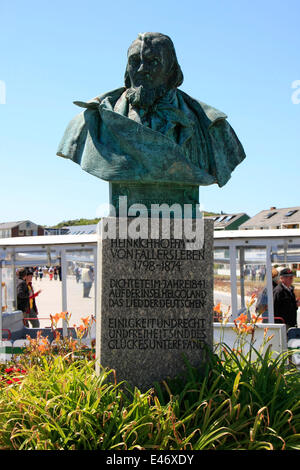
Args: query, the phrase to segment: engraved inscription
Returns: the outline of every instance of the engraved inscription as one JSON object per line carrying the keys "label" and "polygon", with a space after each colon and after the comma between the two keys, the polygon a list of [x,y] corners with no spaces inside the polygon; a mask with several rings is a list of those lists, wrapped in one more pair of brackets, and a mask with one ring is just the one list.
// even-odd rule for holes
{"label": "engraved inscription", "polygon": [[119,279],[110,279],[109,291],[108,298],[110,307],[120,307],[163,308],[195,308],[197,309],[205,307],[207,294],[207,281],[204,279],[193,280],[173,279],[130,279],[123,278]]}
{"label": "engraved inscription", "polygon": [[124,239],[110,240],[110,251],[114,260],[132,260],[134,264],[134,269],[139,271],[143,270],[152,272],[157,270],[166,272],[181,271],[183,261],[200,261],[205,260],[205,246],[199,250],[186,250],[184,240],[176,239]]}
{"label": "engraved inscription", "polygon": [[136,238],[116,238],[110,239],[107,247],[111,262],[124,267],[120,268],[118,277],[109,276],[105,281],[105,301],[110,313],[105,319],[105,341],[108,350],[121,351],[131,350],[144,351],[185,351],[191,355],[195,351],[202,351],[210,340],[210,327],[211,319],[206,317],[211,308],[211,296],[212,286],[211,277],[206,277],[207,268],[211,255],[210,248],[206,251],[205,243],[198,249],[191,250],[186,248],[187,240],[172,238]]}
{"label": "engraved inscription", "polygon": [[177,319],[175,318],[124,318],[108,318],[108,349],[137,349],[141,350],[150,349],[202,349],[205,347],[206,333],[205,324],[207,320],[200,318]]}

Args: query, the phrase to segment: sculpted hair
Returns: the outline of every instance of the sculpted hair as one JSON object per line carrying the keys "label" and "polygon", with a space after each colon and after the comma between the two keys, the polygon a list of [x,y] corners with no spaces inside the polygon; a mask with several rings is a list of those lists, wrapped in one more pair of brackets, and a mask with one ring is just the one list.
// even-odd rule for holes
{"label": "sculpted hair", "polygon": [[[180,86],[183,82],[183,74],[180,66],[178,62],[173,42],[169,36],[159,33],[139,33],[137,38],[131,45],[128,50],[128,53],[131,47],[136,41],[151,40],[157,38],[159,38],[165,47],[169,47],[172,59],[171,74],[166,85],[168,89],[176,88]],[[125,87],[130,89],[131,84],[128,72],[128,62],[127,64],[124,78],[125,80]]]}

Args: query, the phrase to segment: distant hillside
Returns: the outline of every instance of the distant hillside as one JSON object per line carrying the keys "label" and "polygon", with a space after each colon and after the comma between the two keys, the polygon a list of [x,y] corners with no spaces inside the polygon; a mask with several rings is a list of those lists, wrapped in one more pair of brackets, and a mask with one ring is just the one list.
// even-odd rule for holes
{"label": "distant hillside", "polygon": [[219,214],[212,212],[203,211],[204,218],[205,217],[217,215],[219,215]]}
{"label": "distant hillside", "polygon": [[[100,218],[90,219],[80,218],[82,219],[75,219],[71,220],[63,221],[51,227],[52,228],[60,228],[66,226],[86,225],[97,224],[100,220]],[[217,213],[211,212],[203,211],[203,215],[206,216],[211,216],[218,215]]]}
{"label": "distant hillside", "polygon": [[100,218],[90,219],[80,218],[82,219],[78,219],[63,221],[51,227],[52,228],[61,228],[65,226],[87,225],[93,224],[97,224],[100,220]]}
{"label": "distant hillside", "polygon": [[[100,218],[90,219],[80,218],[82,219],[75,219],[71,220],[63,221],[51,227],[52,228],[61,228],[65,226],[87,225],[96,224],[100,221]],[[204,211],[203,214],[205,216],[209,216],[218,215],[216,214],[217,213]]]}

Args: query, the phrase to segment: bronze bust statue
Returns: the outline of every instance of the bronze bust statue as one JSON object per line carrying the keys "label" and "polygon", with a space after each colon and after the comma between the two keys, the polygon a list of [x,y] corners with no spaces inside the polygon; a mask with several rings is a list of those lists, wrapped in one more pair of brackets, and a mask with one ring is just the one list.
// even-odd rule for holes
{"label": "bronze bust statue", "polygon": [[144,202],[148,206],[151,202],[181,203],[198,203],[199,186],[217,183],[222,188],[230,178],[233,170],[245,157],[243,148],[233,129],[228,122],[224,113],[191,97],[178,88],[183,83],[183,75],[177,59],[173,43],[168,36],[158,33],[143,33],[138,36],[128,49],[128,60],[125,75],[125,86],[96,97],[88,102],[73,102],[86,109],[72,120],[66,130],[56,155],[70,159],[79,164],[85,171],[109,182],[111,186],[111,203],[115,203],[118,195],[128,195],[129,203]]}

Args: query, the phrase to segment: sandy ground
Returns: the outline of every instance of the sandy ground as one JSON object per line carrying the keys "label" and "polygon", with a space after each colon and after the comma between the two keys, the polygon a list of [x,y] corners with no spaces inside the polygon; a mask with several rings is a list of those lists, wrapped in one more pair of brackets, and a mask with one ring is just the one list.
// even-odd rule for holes
{"label": "sandy ground", "polygon": [[[62,283],[58,280],[52,280],[51,282],[48,276],[40,280],[33,280],[33,287],[35,292],[41,289],[42,292],[36,297],[36,304],[38,309],[40,322],[41,327],[51,326],[50,314],[60,313],[62,310]],[[93,315],[95,315],[95,304],[94,283],[92,286],[90,293],[90,298],[83,298],[83,285],[81,282],[77,283],[75,277],[71,276],[68,276],[67,281],[67,301],[68,311],[71,315],[70,326],[82,324],[81,318]],[[59,327],[63,326],[60,319]]]}

